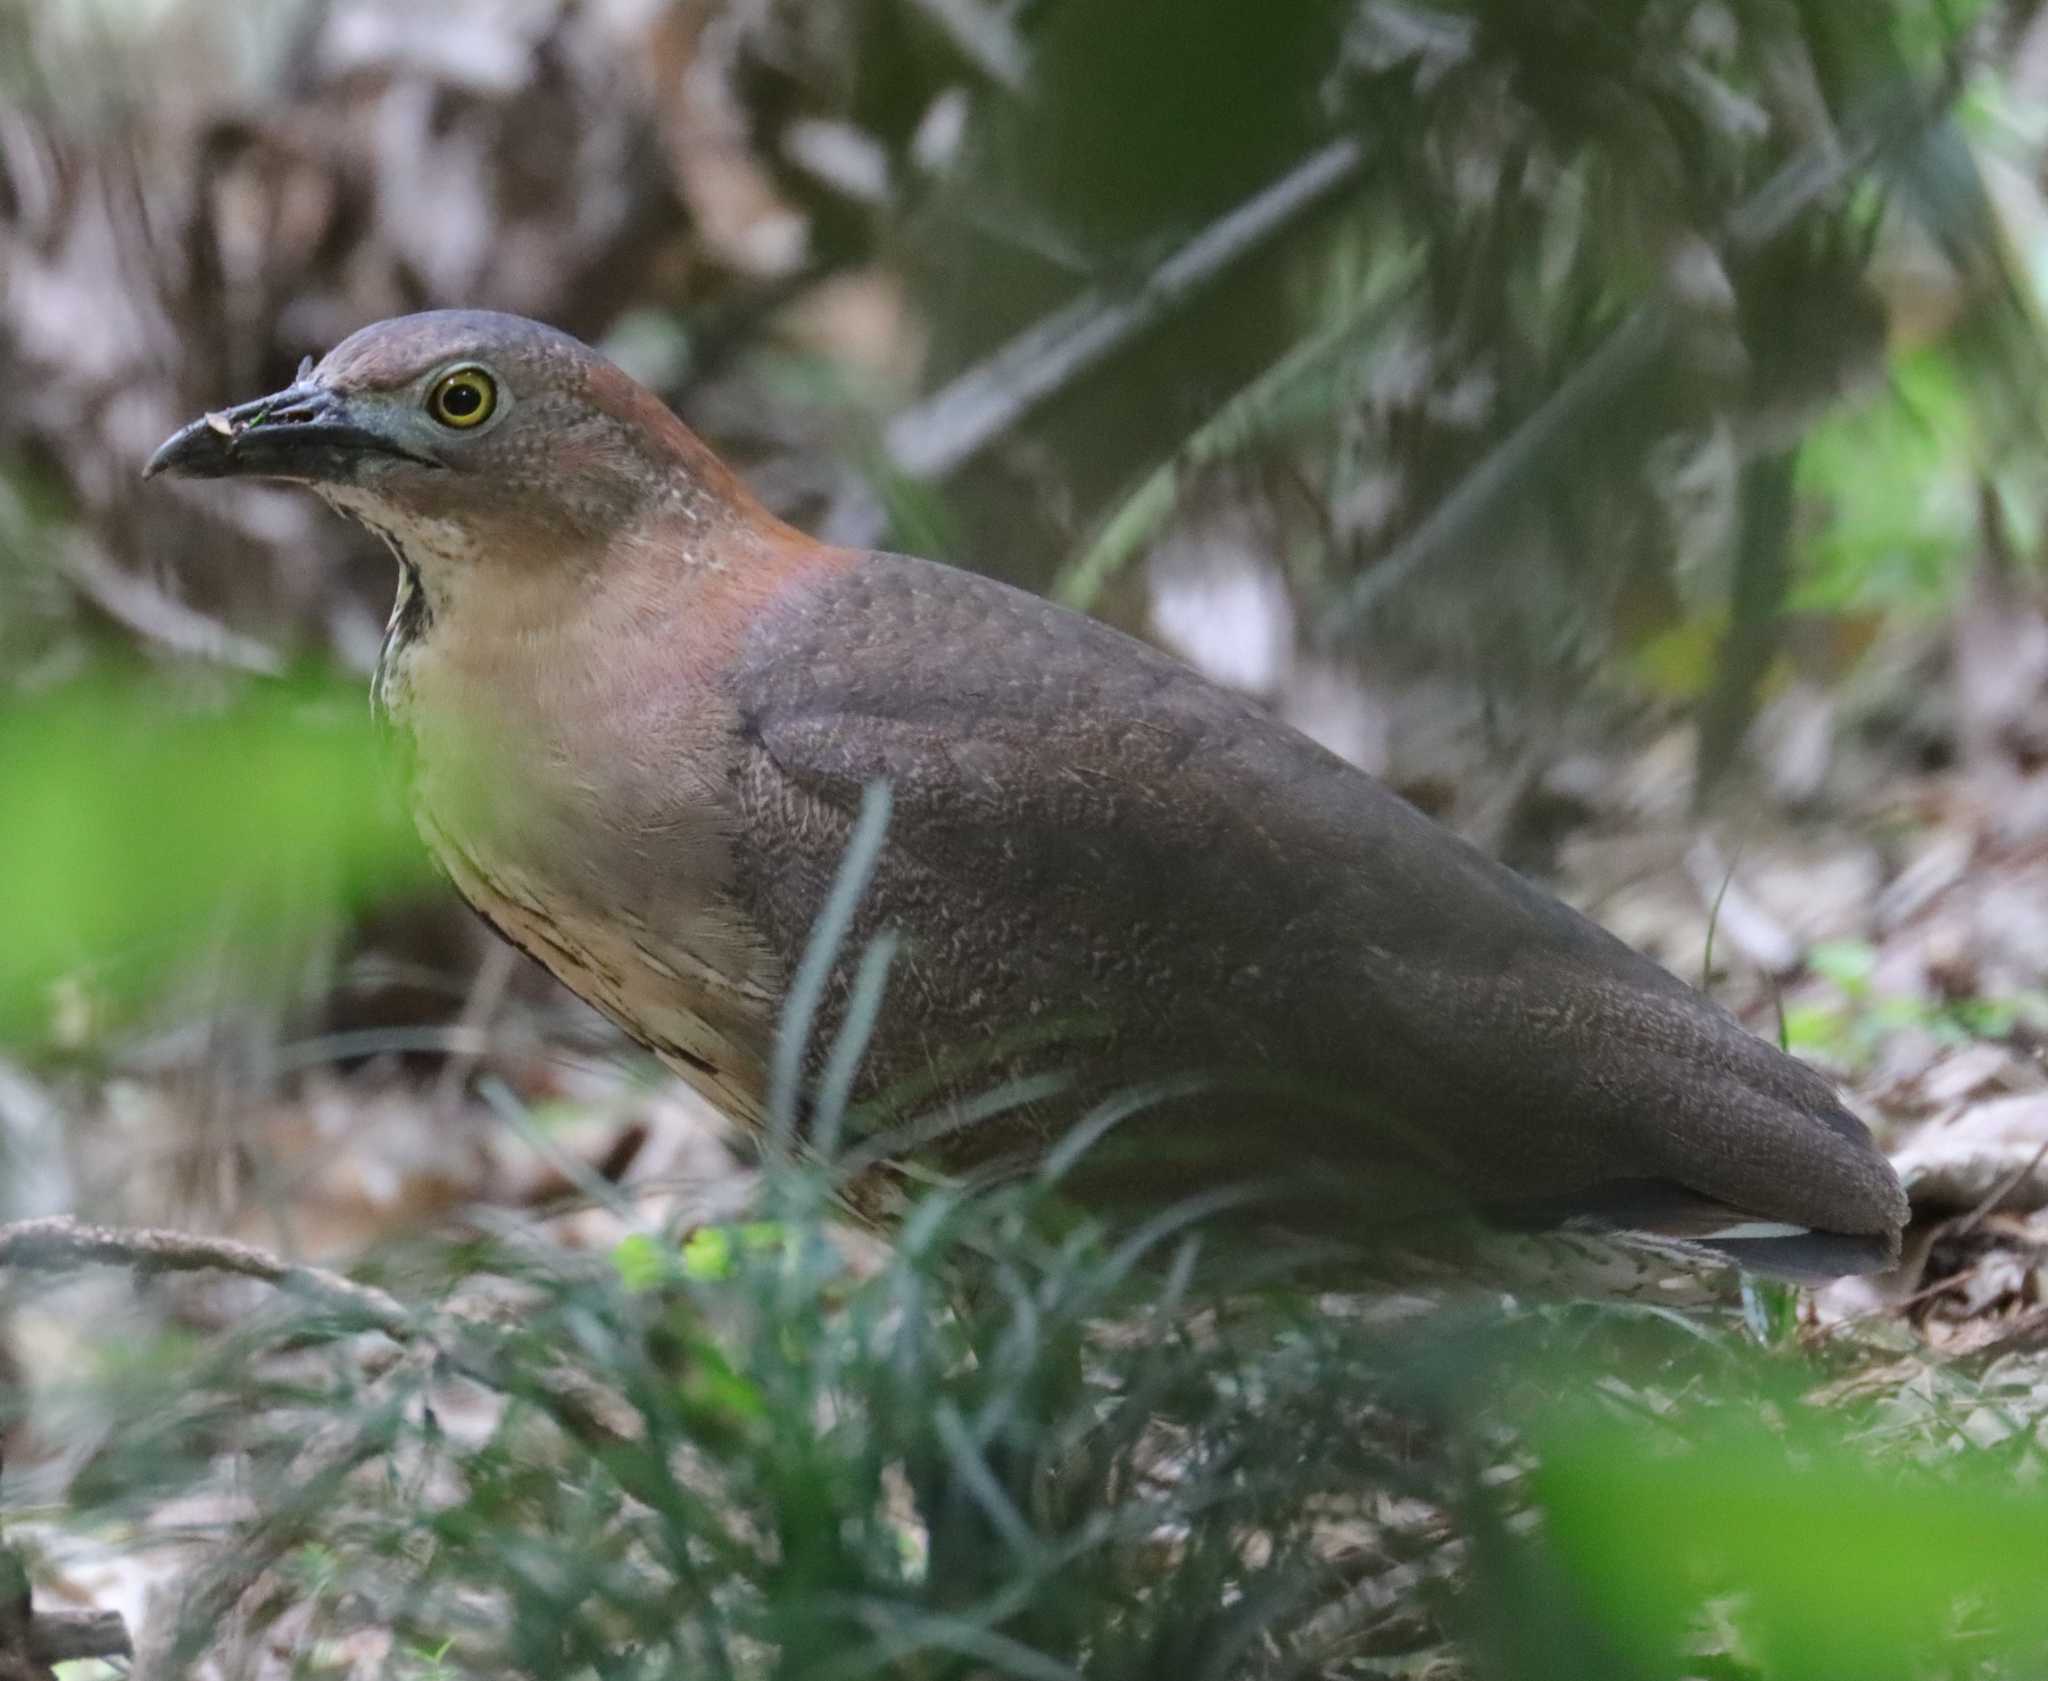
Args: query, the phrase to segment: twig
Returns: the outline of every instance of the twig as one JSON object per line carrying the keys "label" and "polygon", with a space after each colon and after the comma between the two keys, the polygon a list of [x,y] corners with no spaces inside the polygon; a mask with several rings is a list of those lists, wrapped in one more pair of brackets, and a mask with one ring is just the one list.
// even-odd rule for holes
{"label": "twig", "polygon": [[884,436],[892,466],[909,476],[939,478],[969,458],[1040,403],[1162,317],[1306,211],[1355,178],[1366,155],[1360,142],[1347,138],[1325,146],[1203,230],[1158,267],[1129,295],[1115,296],[1097,287],[1030,327],[987,359],[891,422]]}
{"label": "twig", "polygon": [[[446,1341],[390,1294],[326,1270],[288,1262],[250,1244],[153,1228],[113,1230],[58,1215],[0,1226],[0,1270],[62,1271],[85,1265],[121,1266],[138,1273],[219,1272],[262,1282],[336,1314],[362,1321],[407,1349],[377,1375],[387,1385],[398,1371],[428,1372],[438,1365],[504,1395],[526,1390],[547,1400],[563,1427],[600,1445],[618,1446],[641,1439],[643,1423],[624,1399],[565,1363],[522,1386],[504,1372],[489,1351]],[[303,1536],[325,1493],[383,1449],[374,1437],[337,1425],[319,1432],[295,1458],[285,1481],[301,1493],[249,1529],[211,1565],[186,1598],[175,1627],[146,1645],[133,1673],[152,1681],[185,1675],[193,1654],[188,1642],[194,1629],[214,1629],[259,1577]],[[126,1631],[118,1617],[79,1613],[35,1620],[30,1652],[45,1664],[127,1652]],[[505,1315],[490,1303],[449,1311],[447,1326],[488,1329]]]}
{"label": "twig", "polygon": [[1029,69],[1029,49],[1010,23],[994,9],[976,0],[913,0],[914,4],[948,35],[952,42],[985,75],[1012,93],[1022,89]]}
{"label": "twig", "polygon": [[2037,1307],[2009,1323],[2008,1328],[1992,1340],[1957,1357],[1957,1363],[1979,1369],[2006,1355],[2031,1350],[2048,1344],[2048,1307]]}
{"label": "twig", "polygon": [[1901,1316],[1909,1309],[1953,1291],[1970,1282],[1984,1269],[1987,1263],[1980,1261],[1921,1288],[1896,1301],[1851,1317],[1840,1322],[1845,1325],[1876,1314]]}
{"label": "twig", "polygon": [[[37,1612],[28,1570],[19,1552],[0,1537],[0,1681],[48,1681],[53,1665],[79,1659],[130,1658],[133,1650],[124,1618],[118,1612]],[[0,1372],[0,1388],[19,1374]]]}
{"label": "twig", "polygon": [[2044,1140],[2040,1149],[2023,1165],[1996,1183],[1971,1211],[1949,1229],[1945,1235],[1956,1237],[1967,1235],[2017,1187],[2031,1177],[2048,1157],[2048,1140]]}
{"label": "twig", "polygon": [[33,1619],[29,1642],[29,1655],[34,1662],[51,1665],[80,1660],[133,1656],[125,1619],[116,1611],[40,1613]]}
{"label": "twig", "polygon": [[1499,447],[1489,452],[1409,534],[1370,567],[1327,617],[1324,628],[1332,632],[1349,628],[1374,604],[1443,551],[1451,549],[1495,512],[1513,484],[1530,482],[1537,467],[1565,444],[1576,439],[1592,417],[1612,411],[1624,391],[1658,361],[1672,331],[1671,309],[1661,299],[1638,305],[1622,323]]}
{"label": "twig", "polygon": [[106,615],[125,628],[181,656],[258,675],[276,676],[284,669],[281,656],[261,642],[233,630],[160,590],[152,582],[115,566],[92,548],[77,542],[60,551],[59,568],[65,579]]}
{"label": "twig", "polygon": [[491,1046],[490,1026],[504,1000],[520,958],[516,950],[505,943],[493,941],[480,962],[454,1031],[459,1048],[452,1048],[434,1090],[430,1108],[437,1118],[451,1118],[474,1071]]}
{"label": "twig", "polygon": [[1290,1641],[1301,1673],[1330,1660],[1346,1644],[1397,1612],[1415,1609],[1431,1584],[1452,1578],[1464,1567],[1469,1551],[1463,1540],[1448,1540],[1418,1559],[1393,1566],[1354,1584],[1307,1620]]}
{"label": "twig", "polygon": [[[0,1226],[0,1270],[15,1266],[50,1272],[86,1264],[125,1266],[139,1273],[218,1271],[266,1283],[329,1311],[362,1320],[394,1341],[446,1362],[449,1369],[500,1393],[510,1393],[503,1375],[488,1358],[445,1338],[391,1295],[324,1269],[289,1263],[250,1244],[158,1229],[118,1230],[87,1225],[67,1215]],[[628,1406],[568,1365],[536,1379],[535,1388],[578,1420],[580,1428],[597,1437],[619,1442],[635,1438],[640,1425]],[[445,1314],[445,1326],[487,1328],[502,1317],[490,1307],[457,1307]]]}
{"label": "twig", "polygon": [[536,1125],[526,1107],[504,1081],[492,1075],[479,1083],[479,1095],[494,1114],[511,1128],[530,1149],[554,1170],[570,1187],[596,1207],[603,1208],[638,1231],[646,1230],[631,1199],[615,1184],[559,1144]]}
{"label": "twig", "polygon": [[0,1228],[0,1269],[63,1270],[89,1264],[126,1267],[140,1273],[222,1272],[263,1282],[334,1312],[361,1320],[398,1341],[410,1341],[421,1333],[415,1317],[392,1295],[323,1269],[286,1262],[268,1252],[240,1242],[151,1228],[117,1229],[88,1225],[68,1215],[20,1221]]}

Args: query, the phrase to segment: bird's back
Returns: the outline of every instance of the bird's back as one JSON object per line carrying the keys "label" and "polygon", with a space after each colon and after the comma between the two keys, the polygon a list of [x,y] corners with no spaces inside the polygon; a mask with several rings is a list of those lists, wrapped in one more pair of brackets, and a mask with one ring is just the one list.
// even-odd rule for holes
{"label": "bird's back", "polygon": [[[739,894],[776,949],[798,950],[824,897],[867,782],[889,782],[894,812],[862,926],[894,926],[907,942],[873,1051],[877,1082],[908,1077],[1038,1023],[1063,1049],[966,1060],[963,1081],[1060,1060],[1123,1078],[1204,1071],[1229,1090],[1165,1115],[1141,1145],[1163,1177],[1180,1155],[1196,1178],[1290,1167],[1356,1197],[1361,1186],[1427,1181],[1477,1202],[1549,1216],[1584,1211],[1681,1231],[1728,1229],[1732,1216],[1889,1242],[1904,1210],[1892,1173],[1822,1079],[1759,1040],[1665,971],[1429,821],[1373,779],[1153,648],[1004,585],[928,562],[879,554],[795,585],[755,623],[729,682],[741,728]],[[994,1126],[988,1149],[1015,1143]]]}

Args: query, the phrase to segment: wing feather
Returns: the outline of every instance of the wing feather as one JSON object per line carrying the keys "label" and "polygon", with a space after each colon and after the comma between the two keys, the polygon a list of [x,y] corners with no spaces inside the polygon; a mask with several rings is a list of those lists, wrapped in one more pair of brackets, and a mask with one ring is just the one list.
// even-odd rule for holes
{"label": "wing feather", "polygon": [[1315,1159],[1368,1167],[1388,1136],[1424,1140],[1481,1201],[1596,1203],[1611,1183],[1669,1184],[1746,1217],[1853,1234],[1895,1232],[1904,1204],[1890,1170],[1823,1079],[1761,1041],[1667,972],[1425,818],[1379,783],[1153,648],[999,583],[928,562],[880,555],[792,592],[756,626],[731,681],[751,760],[743,777],[745,887],[760,918],[786,930],[809,926],[865,783],[889,781],[896,815],[871,914],[913,935],[917,1047],[995,1017],[1071,1008],[1114,1016],[1126,1052],[1278,1071],[1366,1106],[1388,1129],[1309,1124],[1290,1144]]}

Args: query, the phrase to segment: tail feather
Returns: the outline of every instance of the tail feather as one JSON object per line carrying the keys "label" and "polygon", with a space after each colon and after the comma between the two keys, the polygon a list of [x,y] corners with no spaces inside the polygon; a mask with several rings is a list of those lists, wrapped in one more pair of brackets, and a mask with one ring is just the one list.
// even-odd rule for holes
{"label": "tail feather", "polygon": [[1799,1283],[1824,1283],[1839,1277],[1884,1271],[1897,1263],[1899,1245],[1895,1235],[1845,1234],[1826,1232],[1801,1232],[1765,1238],[1726,1238],[1707,1240],[1704,1245],[1746,1271]]}
{"label": "tail feather", "polygon": [[1750,1272],[1804,1283],[1885,1270],[1899,1258],[1898,1228],[1860,1233],[1825,1230],[1777,1219],[1761,1218],[1668,1181],[1611,1181],[1572,1197],[1490,1210],[1495,1219],[1509,1227],[1606,1233],[1722,1258]]}

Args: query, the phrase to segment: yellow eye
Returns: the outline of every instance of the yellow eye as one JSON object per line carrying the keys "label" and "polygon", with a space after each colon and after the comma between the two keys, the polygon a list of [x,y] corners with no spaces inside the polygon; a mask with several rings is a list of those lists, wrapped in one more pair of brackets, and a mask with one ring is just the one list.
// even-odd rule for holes
{"label": "yellow eye", "polygon": [[441,425],[460,430],[473,429],[489,419],[497,405],[498,396],[496,383],[489,374],[478,368],[464,368],[449,373],[436,383],[427,400],[428,411]]}

